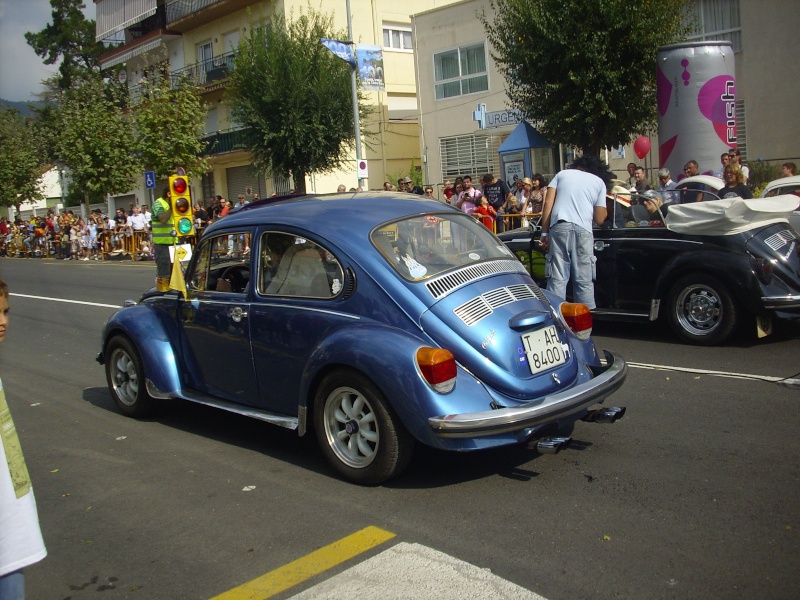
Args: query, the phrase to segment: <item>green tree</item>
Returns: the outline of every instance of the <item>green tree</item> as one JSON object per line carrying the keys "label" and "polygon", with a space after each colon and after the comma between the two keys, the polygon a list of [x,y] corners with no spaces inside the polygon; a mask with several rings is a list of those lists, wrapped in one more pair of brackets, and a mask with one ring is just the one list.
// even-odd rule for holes
{"label": "green tree", "polygon": [[22,118],[16,110],[9,109],[0,112],[0,206],[8,207],[13,206],[18,210],[21,203],[27,201],[31,202],[43,198],[40,182],[40,177],[46,170],[43,139],[37,123],[29,119]]}
{"label": "green tree", "polygon": [[[351,81],[348,64],[334,55],[319,42],[321,38],[346,39],[346,32],[333,30],[333,17],[314,12],[309,6],[306,13],[289,22],[277,11],[263,27],[251,27],[252,35],[241,41],[230,78],[228,91],[234,117],[240,124],[249,129],[247,148],[252,154],[255,167],[265,172],[293,177],[294,187],[298,192],[305,192],[305,176],[310,173],[328,173],[344,167],[355,144]],[[363,123],[367,115],[359,94],[360,117]]]}
{"label": "green tree", "polygon": [[59,68],[58,84],[61,89],[69,89],[75,80],[99,73],[99,57],[107,50],[102,43],[95,40],[95,21],[86,18],[82,12],[86,5],[80,0],[50,0],[52,21],[45,28],[37,33],[29,32],[25,33],[25,39],[38,55],[44,59],[44,64],[54,64],[61,60]]}
{"label": "green tree", "polygon": [[492,48],[491,53],[506,81],[506,92],[511,102],[553,142],[575,145],[588,154],[599,155],[602,148],[628,143],[633,136],[656,126],[656,70],[657,48],[681,39],[687,34],[690,23],[685,11],[686,0],[491,0],[494,15],[479,14]]}
{"label": "green tree", "polygon": [[65,93],[57,109],[58,135],[56,139],[56,153],[64,164],[69,168],[73,186],[83,191],[84,202],[88,203],[91,193],[120,194],[129,191],[134,185],[136,176],[141,174],[142,166],[136,148],[130,114],[122,110],[123,100],[118,86],[108,85],[98,77],[76,82],[72,88]]}
{"label": "green tree", "polygon": [[199,176],[208,171],[207,161],[200,155],[206,144],[200,139],[206,115],[206,107],[201,101],[198,88],[186,78],[172,83],[167,75],[156,74],[139,86],[136,101],[131,103],[135,140],[141,163],[146,169],[155,171],[157,177],[162,178],[175,173],[176,166],[183,166],[190,175]]}

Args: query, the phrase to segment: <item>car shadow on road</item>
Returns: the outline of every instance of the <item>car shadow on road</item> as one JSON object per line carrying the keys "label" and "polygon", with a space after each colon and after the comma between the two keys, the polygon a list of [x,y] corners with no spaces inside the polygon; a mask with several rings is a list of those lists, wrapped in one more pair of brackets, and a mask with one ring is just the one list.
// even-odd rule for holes
{"label": "car shadow on road", "polygon": [[[136,421],[142,423],[153,422],[194,435],[262,454],[268,457],[329,478],[340,480],[333,468],[328,465],[319,449],[313,431],[301,438],[294,431],[240,415],[182,400],[164,400],[161,408],[154,417]],[[494,476],[521,482],[529,482],[541,474],[530,468],[533,461],[549,459],[525,444],[466,452],[443,451],[417,444],[414,455],[407,469],[397,477],[383,484],[388,489],[426,489],[450,486]],[[120,413],[106,387],[91,387],[84,390],[83,399],[92,405],[118,415],[120,419],[129,419]],[[592,444],[575,439],[564,452],[582,451]]]}
{"label": "car shadow on road", "polygon": [[[676,346],[690,346],[687,342],[682,341],[673,333],[663,318],[656,321],[627,321],[595,320],[593,324],[593,337],[602,337],[635,341],[654,342]],[[762,338],[757,337],[754,317],[743,317],[743,323],[728,341],[720,345],[746,349],[759,346],[777,344],[800,339],[800,321],[792,321],[780,319],[773,319],[773,330],[770,335]]]}
{"label": "car shadow on road", "polygon": [[[407,470],[401,476],[384,484],[385,487],[403,489],[426,489],[451,486],[486,478],[498,476],[510,480],[526,483],[540,476],[540,472],[530,468],[541,460],[546,461],[551,458],[540,453],[531,445],[523,444],[465,452],[453,452],[417,445],[415,454]],[[572,443],[562,453],[580,452],[589,448],[593,444],[581,440],[573,439]]]}
{"label": "car shadow on road", "polygon": [[[259,453],[319,474],[332,475],[333,471],[329,468],[316,444],[316,440],[311,433],[301,438],[295,431],[248,417],[184,400],[162,400],[158,412],[153,417],[136,420],[143,423],[153,422],[204,438]],[[129,419],[118,410],[108,388],[94,387],[84,389],[83,399],[93,405],[117,414],[122,419]]]}

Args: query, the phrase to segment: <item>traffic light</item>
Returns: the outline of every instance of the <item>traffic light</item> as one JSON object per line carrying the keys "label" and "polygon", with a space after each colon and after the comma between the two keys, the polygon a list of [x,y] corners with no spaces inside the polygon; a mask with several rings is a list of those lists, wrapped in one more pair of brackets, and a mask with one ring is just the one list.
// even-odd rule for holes
{"label": "traffic light", "polygon": [[175,234],[180,237],[194,235],[195,233],[194,223],[188,178],[185,174],[179,174],[169,176],[170,197]]}

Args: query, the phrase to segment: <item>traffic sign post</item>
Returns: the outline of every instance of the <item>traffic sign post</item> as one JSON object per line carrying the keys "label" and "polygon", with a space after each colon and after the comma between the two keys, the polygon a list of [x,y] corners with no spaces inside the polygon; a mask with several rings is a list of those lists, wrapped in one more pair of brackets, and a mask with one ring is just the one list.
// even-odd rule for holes
{"label": "traffic sign post", "polygon": [[147,189],[155,189],[156,185],[156,179],[154,171],[147,171],[144,173],[145,187]]}

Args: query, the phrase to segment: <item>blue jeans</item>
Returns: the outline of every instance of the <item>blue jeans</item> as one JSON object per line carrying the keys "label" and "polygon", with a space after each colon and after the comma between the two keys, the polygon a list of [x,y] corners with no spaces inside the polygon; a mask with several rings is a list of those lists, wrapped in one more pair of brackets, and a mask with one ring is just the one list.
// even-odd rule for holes
{"label": "blue jeans", "polygon": [[24,574],[22,570],[12,572],[0,577],[0,599],[5,600],[24,600],[25,596]]}
{"label": "blue jeans", "polygon": [[549,228],[549,249],[546,259],[546,274],[548,278],[547,289],[561,298],[566,298],[566,292],[567,284],[571,278],[573,285],[573,301],[585,304],[590,308],[595,308],[593,277],[593,266],[594,262],[592,233],[574,224],[566,222],[559,222]]}

